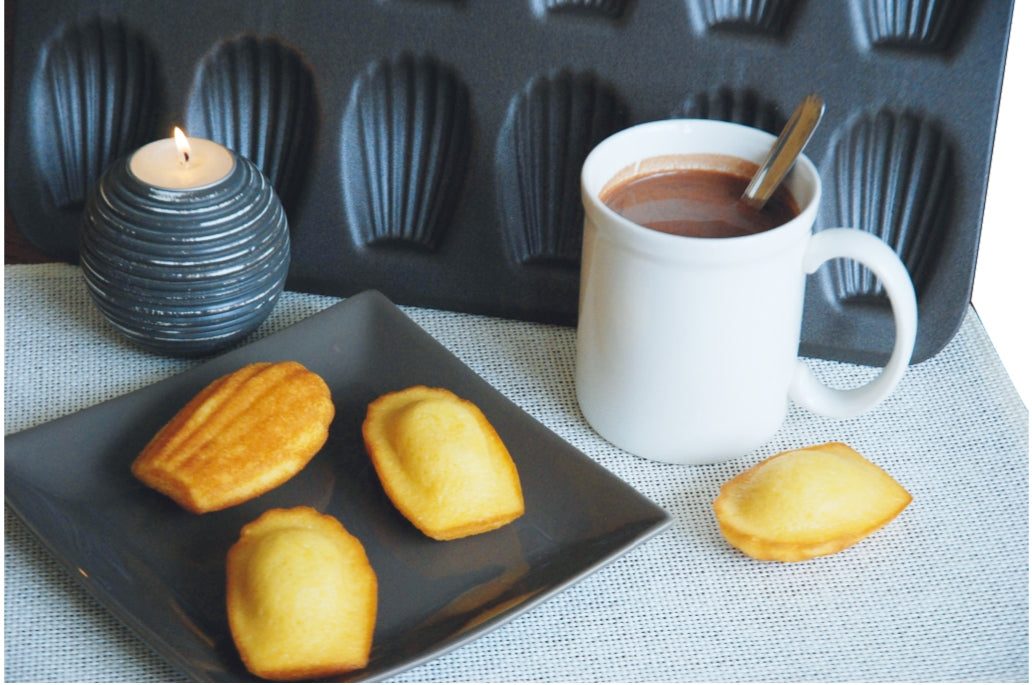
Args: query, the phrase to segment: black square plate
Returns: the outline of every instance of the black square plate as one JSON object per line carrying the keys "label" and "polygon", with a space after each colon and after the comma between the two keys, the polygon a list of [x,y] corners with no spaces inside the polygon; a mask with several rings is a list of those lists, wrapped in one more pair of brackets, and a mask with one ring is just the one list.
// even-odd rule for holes
{"label": "black square plate", "polygon": [[[669,525],[669,515],[503,397],[379,293],[369,291],[350,298],[298,324],[146,388],[5,438],[6,501],[57,559],[108,609],[187,676],[204,681],[254,680],[241,663],[231,638],[224,607],[224,560],[241,527],[269,508],[308,505],[337,517],[363,543],[380,582],[379,613],[369,667],[344,676],[350,680],[382,679],[438,656],[493,629],[557,593]],[[149,439],[189,399],[212,380],[251,362],[297,360],[323,377],[330,386],[337,411],[326,445],[301,473],[277,489],[237,507],[205,515],[192,515],[132,478],[128,466]],[[450,542],[438,542],[425,537],[400,516],[385,496],[364,449],[360,429],[367,404],[380,394],[416,384],[445,387],[479,405],[507,445],[520,473],[526,505],[525,516],[494,532]]]}

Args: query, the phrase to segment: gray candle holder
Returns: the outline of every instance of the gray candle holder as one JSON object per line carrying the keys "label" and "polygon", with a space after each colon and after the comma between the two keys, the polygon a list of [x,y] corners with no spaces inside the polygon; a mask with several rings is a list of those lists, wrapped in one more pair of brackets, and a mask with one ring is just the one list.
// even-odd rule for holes
{"label": "gray candle holder", "polygon": [[177,356],[200,356],[226,348],[256,329],[271,312],[284,287],[290,260],[289,232],[285,213],[270,183],[253,163],[234,153],[233,171],[217,182],[197,189],[175,190],[154,187],[139,180],[129,169],[130,155],[118,160],[102,177],[87,199],[80,232],[80,262],[90,295],[105,318],[124,336],[146,350]]}

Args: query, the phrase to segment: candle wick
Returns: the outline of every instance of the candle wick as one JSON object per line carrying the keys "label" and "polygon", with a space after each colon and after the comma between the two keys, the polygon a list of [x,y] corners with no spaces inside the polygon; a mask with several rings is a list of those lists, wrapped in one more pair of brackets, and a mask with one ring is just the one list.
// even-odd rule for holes
{"label": "candle wick", "polygon": [[185,150],[181,152],[182,158],[182,162],[183,166],[189,166],[190,162],[190,157],[189,152]]}

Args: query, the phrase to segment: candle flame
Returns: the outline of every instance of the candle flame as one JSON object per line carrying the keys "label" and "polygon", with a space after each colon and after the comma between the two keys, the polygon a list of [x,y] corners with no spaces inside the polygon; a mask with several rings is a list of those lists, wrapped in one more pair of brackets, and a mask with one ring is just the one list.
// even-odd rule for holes
{"label": "candle flame", "polygon": [[179,164],[186,167],[189,167],[191,149],[187,138],[183,131],[178,127],[174,127],[173,134],[178,152]]}

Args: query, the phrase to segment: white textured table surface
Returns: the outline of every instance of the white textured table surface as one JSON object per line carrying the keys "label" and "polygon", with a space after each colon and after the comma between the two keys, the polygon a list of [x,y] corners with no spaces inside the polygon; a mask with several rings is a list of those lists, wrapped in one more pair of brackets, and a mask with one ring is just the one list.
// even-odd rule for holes
{"label": "white textured table surface", "polygon": [[[478,640],[398,677],[408,681],[1028,681],[1028,415],[976,316],[970,311],[960,332],[941,354],[909,369],[898,391],[874,412],[848,421],[825,420],[793,406],[780,433],[758,451],[720,465],[693,467],[654,464],[619,451],[594,434],[580,416],[572,390],[574,330],[568,328],[403,307],[407,314],[484,378],[538,420],[670,512],[675,522],[665,531],[553,599]],[[846,442],[894,476],[914,497],[913,503],[885,529],[841,554],[797,564],[757,563],[728,546],[718,532],[710,505],[722,482],[774,452],[834,440]],[[153,383],[199,363],[153,356],[125,344],[92,308],[75,266],[5,266],[4,434],[16,432]],[[7,510],[5,517],[5,679],[9,681],[175,681],[182,677],[85,593]],[[338,301],[332,298],[287,292],[255,338],[286,327]],[[874,374],[869,368],[813,361],[821,376],[840,386],[855,385]]]}

